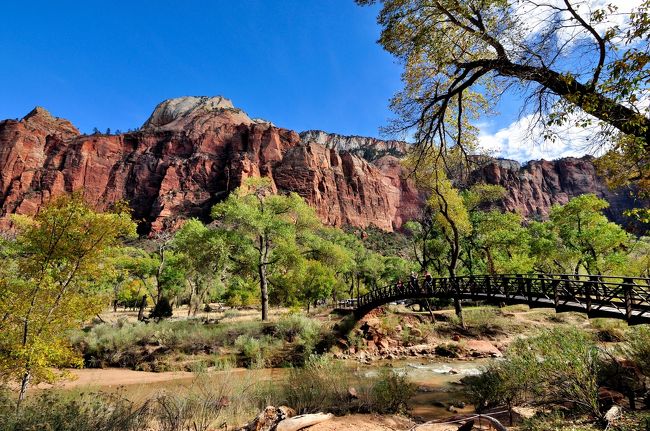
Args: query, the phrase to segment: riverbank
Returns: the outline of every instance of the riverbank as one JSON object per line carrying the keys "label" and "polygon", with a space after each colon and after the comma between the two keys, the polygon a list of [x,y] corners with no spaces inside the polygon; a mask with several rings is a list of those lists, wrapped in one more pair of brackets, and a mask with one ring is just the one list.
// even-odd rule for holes
{"label": "riverbank", "polygon": [[[215,418],[232,426],[242,424],[267,405],[289,405],[302,412],[333,411],[341,416],[314,429],[401,429],[396,424],[403,424],[406,430],[427,421],[459,418],[475,411],[464,390],[463,379],[477,375],[492,363],[498,363],[515,339],[532,336],[543,329],[579,327],[612,346],[625,337],[626,327],[615,321],[590,320],[572,313],[557,314],[550,310],[529,310],[524,306],[510,307],[465,307],[465,329],[459,323],[451,310],[435,311],[432,316],[426,312],[413,312],[402,307],[389,307],[375,311],[351,327],[346,318],[322,311],[309,317],[276,310],[270,322],[260,323],[254,313],[230,311],[209,319],[182,319],[146,324],[129,321],[117,316],[112,323],[99,323],[72,337],[89,366],[101,366],[112,361],[138,365],[130,368],[103,367],[69,371],[72,378],[52,385],[40,384],[29,397],[34,399],[44,393],[60,393],[67,399],[92,392],[118,394],[134,406],[164,402],[183,405],[196,402],[207,393],[209,402],[220,406]],[[403,411],[394,424],[389,411]],[[430,429],[456,429],[439,424]],[[306,370],[301,367],[317,358]],[[382,410],[384,415],[371,415]],[[284,364],[276,368],[268,364]]]}

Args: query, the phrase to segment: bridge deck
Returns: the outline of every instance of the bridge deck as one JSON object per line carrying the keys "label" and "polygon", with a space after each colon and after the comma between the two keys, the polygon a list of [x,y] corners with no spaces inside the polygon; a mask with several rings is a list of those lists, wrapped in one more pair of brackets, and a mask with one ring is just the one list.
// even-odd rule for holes
{"label": "bridge deck", "polygon": [[487,275],[444,278],[415,279],[404,285],[396,284],[373,290],[364,295],[357,297],[352,308],[358,319],[373,309],[391,302],[408,299],[439,298],[453,298],[502,302],[509,304],[526,304],[533,308],[545,307],[554,308],[557,312],[574,311],[584,313],[591,317],[608,317],[626,320],[630,324],[650,323],[650,279],[618,276],[549,274],[516,274],[512,275]]}

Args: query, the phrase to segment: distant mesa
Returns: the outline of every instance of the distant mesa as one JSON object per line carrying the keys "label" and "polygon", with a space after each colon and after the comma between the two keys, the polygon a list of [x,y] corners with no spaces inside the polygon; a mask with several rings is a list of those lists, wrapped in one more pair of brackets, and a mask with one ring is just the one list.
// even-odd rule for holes
{"label": "distant mesa", "polygon": [[[323,222],[334,226],[374,227],[387,231],[398,229],[408,220],[420,215],[426,198],[415,186],[398,160],[406,153],[409,144],[402,141],[343,135],[315,130],[300,133],[277,127],[267,120],[254,120],[224,97],[187,97],[167,100],[159,104],[141,128],[135,132],[118,135],[83,135],[67,120],[54,117],[45,108],[37,107],[21,120],[0,120],[0,230],[9,227],[9,214],[34,214],[52,197],[77,190],[100,210],[119,200],[129,201],[142,233],[177,228],[186,218],[195,217],[208,221],[211,206],[222,200],[249,176],[269,177],[278,192],[296,192],[312,205]],[[566,203],[571,197],[584,193],[595,193],[611,202],[610,216],[620,218],[622,211],[635,204],[626,191],[609,191],[596,173],[590,157],[580,159],[568,158],[555,161],[535,161],[522,166],[516,162],[486,158],[472,175],[473,181],[503,185],[509,192],[500,205],[531,219],[544,219],[552,205]]]}

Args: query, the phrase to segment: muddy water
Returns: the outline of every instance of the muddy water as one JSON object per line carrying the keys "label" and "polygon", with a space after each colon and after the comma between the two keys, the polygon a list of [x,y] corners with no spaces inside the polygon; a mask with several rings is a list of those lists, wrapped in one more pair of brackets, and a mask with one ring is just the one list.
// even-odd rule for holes
{"label": "muddy water", "polygon": [[[416,361],[393,361],[389,364],[397,372],[406,374],[411,381],[419,388],[416,394],[410,401],[411,415],[427,420],[443,418],[462,413],[468,413],[473,412],[473,408],[465,399],[460,381],[463,377],[480,374],[482,368],[490,362],[486,358],[469,361],[451,361],[443,362],[426,360]],[[364,374],[369,377],[377,374],[380,368],[389,363],[378,363],[367,367]],[[466,408],[456,408],[454,413],[448,410],[449,404],[456,404],[460,402],[466,402]]]}
{"label": "muddy water", "polygon": [[[405,374],[419,389],[410,402],[411,415],[427,420],[448,417],[458,413],[472,412],[474,408],[468,404],[464,409],[457,409],[457,413],[448,411],[448,405],[466,401],[462,392],[462,386],[458,384],[463,377],[480,373],[481,368],[490,362],[486,358],[469,361],[448,361],[444,362],[421,359],[405,361],[378,361],[368,365],[360,365],[356,362],[346,362],[350,367],[356,369],[362,376],[371,377],[378,375],[382,367],[390,367],[397,372]],[[123,369],[84,369],[71,371],[76,378],[58,383],[54,387],[75,391],[101,390],[106,391],[121,390],[134,401],[145,400],[157,391],[164,390],[174,391],[192,386],[197,375],[189,372],[168,372],[156,373],[135,371]],[[208,379],[218,382],[223,380],[225,376],[237,376],[239,381],[253,381],[272,380],[281,381],[286,375],[288,369],[266,369],[258,370],[235,369],[227,371],[214,371],[207,374]],[[39,385],[40,390],[53,386],[47,385]]]}

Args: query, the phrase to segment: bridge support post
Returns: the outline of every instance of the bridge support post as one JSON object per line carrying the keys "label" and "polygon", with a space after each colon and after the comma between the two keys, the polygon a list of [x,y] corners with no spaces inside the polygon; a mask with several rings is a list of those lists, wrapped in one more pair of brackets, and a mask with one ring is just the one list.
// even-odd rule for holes
{"label": "bridge support post", "polygon": [[528,276],[524,279],[526,294],[529,307],[531,306],[532,302],[532,282],[531,278]]}
{"label": "bridge support post", "polygon": [[632,320],[633,314],[633,289],[634,281],[630,278],[623,278],[623,285],[625,305],[626,319],[628,323]]}
{"label": "bridge support post", "polygon": [[591,280],[591,276],[589,277],[590,281],[586,281],[583,285],[585,301],[586,310],[588,317],[592,307],[591,289],[592,291]]}
{"label": "bridge support post", "polygon": [[487,296],[489,299],[492,295],[491,277],[489,274],[485,279],[486,291]]}

